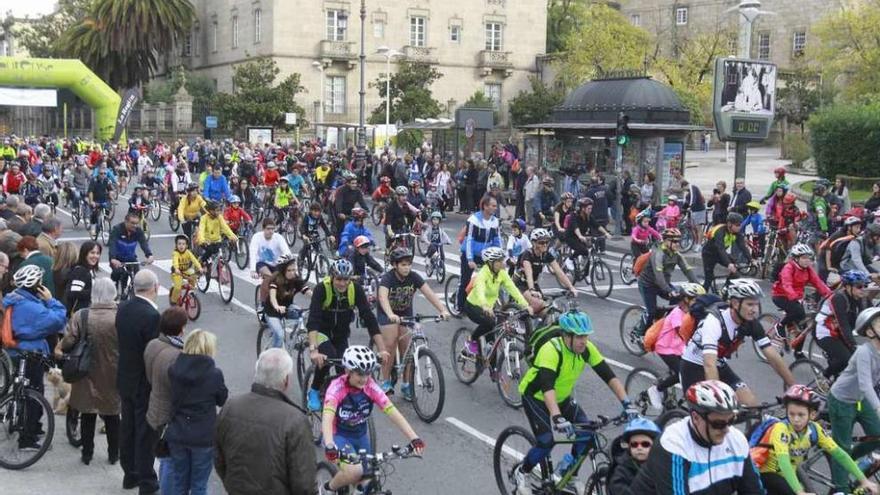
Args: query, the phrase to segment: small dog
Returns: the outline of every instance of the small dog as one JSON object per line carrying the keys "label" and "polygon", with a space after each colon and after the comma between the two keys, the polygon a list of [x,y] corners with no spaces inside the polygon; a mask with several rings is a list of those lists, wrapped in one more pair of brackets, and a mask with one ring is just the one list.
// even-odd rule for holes
{"label": "small dog", "polygon": [[62,377],[61,368],[55,367],[50,369],[47,375],[47,381],[53,385],[53,396],[51,401],[54,413],[57,415],[66,415],[68,407],[68,403],[71,391],[71,384],[65,382]]}

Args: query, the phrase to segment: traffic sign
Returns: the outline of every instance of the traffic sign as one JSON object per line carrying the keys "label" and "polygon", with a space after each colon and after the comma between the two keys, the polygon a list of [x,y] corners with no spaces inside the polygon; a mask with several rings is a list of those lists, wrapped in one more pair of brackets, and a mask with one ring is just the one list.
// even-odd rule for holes
{"label": "traffic sign", "polygon": [[206,116],[205,119],[206,125],[205,123],[206,128],[210,129],[214,129],[218,127],[218,118],[215,116]]}
{"label": "traffic sign", "polygon": [[297,123],[297,114],[295,113],[285,113],[285,124],[288,125],[296,125]]}

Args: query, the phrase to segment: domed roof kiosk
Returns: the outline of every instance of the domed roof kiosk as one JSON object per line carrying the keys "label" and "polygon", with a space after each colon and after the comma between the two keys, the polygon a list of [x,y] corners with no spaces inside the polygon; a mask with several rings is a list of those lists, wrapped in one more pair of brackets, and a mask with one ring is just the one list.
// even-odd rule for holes
{"label": "domed roof kiosk", "polygon": [[[553,112],[549,122],[521,126],[530,133],[525,140],[526,165],[542,164],[553,172],[565,177],[563,187],[571,188],[571,177],[583,175],[595,167],[607,177],[628,170],[637,183],[649,171],[654,171],[659,187],[655,187],[655,201],[659,201],[661,192],[667,188],[672,167],[684,168],[685,144],[689,132],[706,131],[705,127],[691,125],[689,112],[671,87],[643,75],[620,74],[590,81],[573,90]],[[630,143],[619,150],[615,139],[618,116],[622,111],[628,118]],[[616,167],[616,158],[621,151],[620,167]]]}

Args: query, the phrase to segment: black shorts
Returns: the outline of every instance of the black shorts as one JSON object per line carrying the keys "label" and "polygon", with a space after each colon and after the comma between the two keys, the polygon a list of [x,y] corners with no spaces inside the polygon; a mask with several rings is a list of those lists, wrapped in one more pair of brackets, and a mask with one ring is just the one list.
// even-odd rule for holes
{"label": "black shorts", "polygon": [[[682,359],[680,366],[680,382],[683,390],[687,390],[692,385],[698,382],[705,380],[705,371],[703,365],[693,363]],[[748,386],[731,368],[726,361],[719,359],[717,362],[718,375],[720,380],[736,390]]]}

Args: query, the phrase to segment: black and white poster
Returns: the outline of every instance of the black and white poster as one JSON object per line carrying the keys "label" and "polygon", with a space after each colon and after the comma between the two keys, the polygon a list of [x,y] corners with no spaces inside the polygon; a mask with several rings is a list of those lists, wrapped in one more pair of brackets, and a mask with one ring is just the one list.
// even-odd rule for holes
{"label": "black and white poster", "polygon": [[773,115],[775,111],[775,98],[777,69],[775,65],[769,63],[735,60],[725,60],[723,68],[723,78],[724,84],[721,91],[720,108],[722,112],[733,112],[748,113],[758,115]]}

